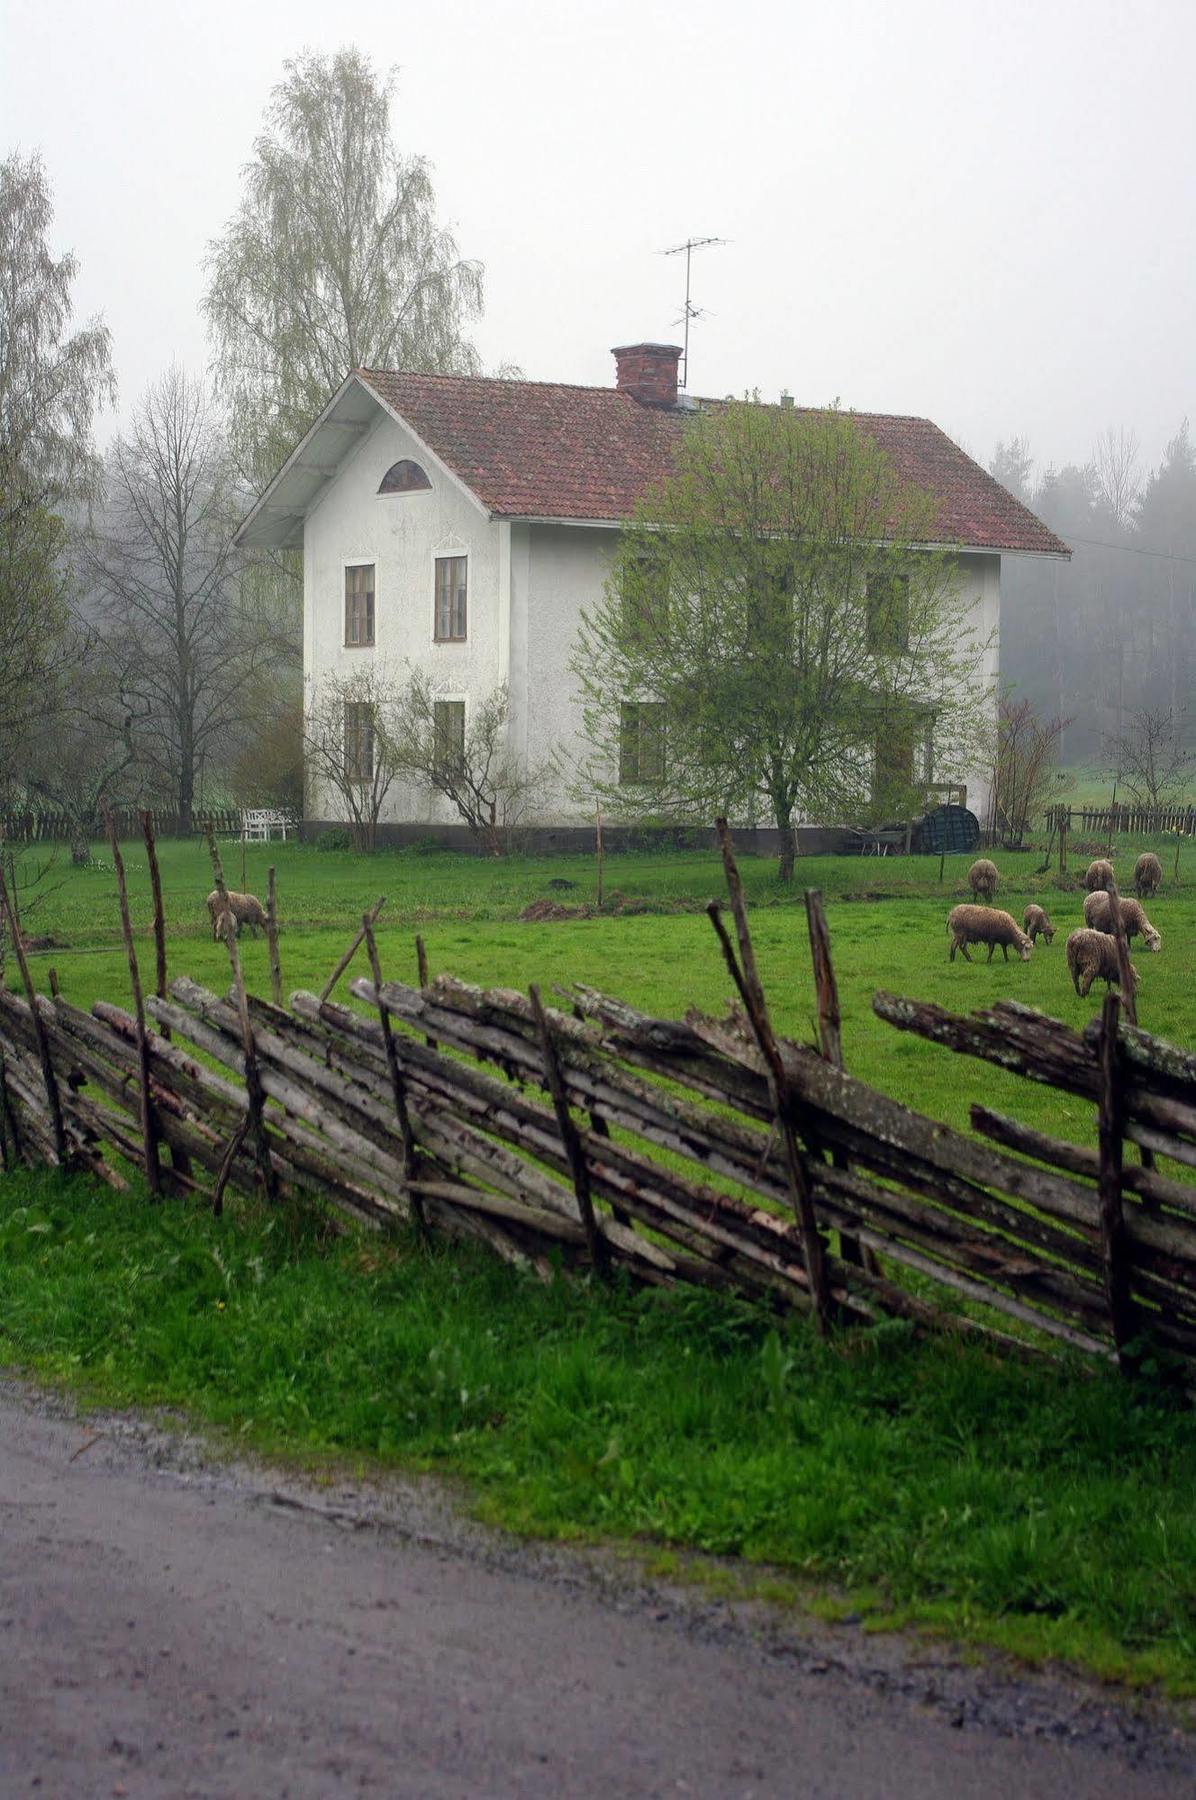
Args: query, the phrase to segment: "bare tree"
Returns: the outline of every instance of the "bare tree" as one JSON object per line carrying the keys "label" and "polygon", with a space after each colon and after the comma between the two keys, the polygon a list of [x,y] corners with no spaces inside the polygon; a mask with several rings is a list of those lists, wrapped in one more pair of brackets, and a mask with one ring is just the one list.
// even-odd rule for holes
{"label": "bare tree", "polygon": [[0,164],[0,482],[0,766],[10,774],[15,764],[15,745],[24,726],[45,709],[47,684],[63,654],[70,593],[65,514],[91,500],[98,471],[91,435],[95,411],[114,396],[109,330],[96,319],[71,334],[72,290],[78,269],[71,255],[55,260],[46,241],[54,213],[48,181],[40,159],[14,155]]}
{"label": "bare tree", "polygon": [[310,687],[304,714],[303,739],[309,794],[308,812],[319,814],[330,798],[349,827],[355,850],[373,852],[382,805],[399,774],[395,725],[394,685],[383,662],[356,666],[345,673],[330,671]]}
{"label": "bare tree", "polygon": [[1158,808],[1179,797],[1196,767],[1196,755],[1186,741],[1184,711],[1175,713],[1169,708],[1143,706],[1132,710],[1122,733],[1104,738],[1104,749],[1117,776],[1140,806]]}
{"label": "bare tree", "polygon": [[286,62],[248,166],[241,206],[207,256],[209,284],[203,305],[214,339],[220,392],[228,403],[239,462],[256,486],[267,481],[349,371],[362,366],[469,373],[478,363],[464,327],[481,308],[481,265],[461,259],[453,236],[437,221],[430,167],[423,158],[398,152],[390,130],[395,74],[381,78],[363,52],[350,46],[330,56],[308,53]]}
{"label": "bare tree", "polygon": [[1093,459],[1098,500],[1119,529],[1128,530],[1133,524],[1135,507],[1141,491],[1140,445],[1135,431],[1122,427],[1109,427],[1097,437]]}
{"label": "bare tree", "polygon": [[108,459],[108,507],[92,546],[89,574],[99,598],[104,635],[122,672],[122,700],[131,715],[140,758],[177,809],[179,832],[191,831],[199,772],[206,761],[229,761],[237,726],[247,714],[259,666],[276,648],[274,620],[255,611],[240,587],[241,562],[230,540],[242,506],[219,427],[204,387],[175,365],[146,391],[127,434],[119,437]]}
{"label": "bare tree", "polygon": [[55,691],[48,692],[45,713],[29,727],[25,760],[25,786],[29,795],[61,810],[69,825],[72,863],[82,866],[91,862],[91,843],[101,835],[103,803],[118,805],[134,797],[140,787],[136,769],[138,754],[132,731],[133,720],[123,700],[124,672],[115,665],[96,633],[76,625],[72,631],[70,656],[58,673]]}
{"label": "bare tree", "polygon": [[1011,847],[1020,846],[1037,813],[1047,805],[1065,778],[1058,766],[1062,739],[1070,721],[1059,716],[1043,719],[1029,699],[1018,700],[1007,691],[999,701],[993,792],[993,827]]}
{"label": "bare tree", "polygon": [[497,856],[508,852],[518,831],[542,804],[558,769],[554,755],[531,765],[524,763],[509,745],[509,692],[504,682],[468,709],[463,701],[443,699],[426,675],[414,670],[396,700],[393,716],[394,749],[402,777],[448,801],[480,847]]}

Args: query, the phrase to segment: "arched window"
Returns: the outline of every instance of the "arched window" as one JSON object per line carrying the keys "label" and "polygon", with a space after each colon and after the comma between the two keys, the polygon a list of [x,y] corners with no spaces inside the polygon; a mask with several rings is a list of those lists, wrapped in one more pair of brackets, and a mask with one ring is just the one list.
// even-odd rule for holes
{"label": "arched window", "polygon": [[431,489],[431,484],[423,468],[417,463],[409,459],[402,459],[391,466],[382,479],[378,491],[379,495],[405,493]]}

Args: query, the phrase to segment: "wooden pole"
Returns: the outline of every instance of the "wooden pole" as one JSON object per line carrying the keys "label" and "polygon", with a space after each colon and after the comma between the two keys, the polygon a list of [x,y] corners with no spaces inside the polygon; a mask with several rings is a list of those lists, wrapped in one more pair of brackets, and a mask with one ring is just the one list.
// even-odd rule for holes
{"label": "wooden pole", "polygon": [[740,971],[716,901],[707,908],[732,976],[741,995],[766,1068],[771,1104],[781,1133],[791,1199],[802,1239],[804,1258],[818,1332],[824,1336],[830,1328],[830,1297],[825,1262],[809,1185],[789,1113],[788,1083],[781,1054],[772,1030],[754,956],[742,886],[735,859],[727,819],[718,818],[716,826],[735,921],[742,966]]}
{"label": "wooden pole", "polygon": [[213,831],[210,826],[206,833],[216,887],[224,906],[225,931],[241,1032],[249,1115],[254,1135],[255,1160],[265,1196],[271,1204],[278,1199],[278,1182],[265,1122],[265,1096],[259,1071],[246,991],[240,963],[234,918],[227,904],[228,891]]}
{"label": "wooden pole", "polygon": [[[352,941],[337,963],[320,992],[319,997],[322,1002],[329,998],[341,976],[349,966],[365,939],[364,921],[363,927],[359,929]],[[371,926],[375,923],[385,903],[385,896],[380,896],[368,914],[362,917],[368,919]]]}
{"label": "wooden pole", "polygon": [[1130,1247],[1125,1229],[1122,1192],[1123,1122],[1118,1046],[1119,997],[1108,993],[1102,1007],[1099,1056],[1100,1080],[1098,1124],[1100,1169],[1098,1187],[1105,1293],[1113,1336],[1122,1370],[1129,1366],[1125,1348],[1137,1334],[1130,1285]]}
{"label": "wooden pole", "polygon": [[145,1173],[151,1201],[159,1201],[162,1195],[158,1134],[150,1088],[149,1048],[141,983],[129,908],[126,878],[114,816],[109,806],[105,804],[104,813],[118,886],[118,897],[136,1022],[141,1124]]}
{"label": "wooden pole", "polygon": [[564,1082],[550,1025],[543,1007],[538,986],[532,983],[529,992],[533,1012],[539,1031],[543,1050],[545,1083],[551,1096],[562,1142],[568,1161],[590,1258],[597,1272],[606,1278],[610,1272],[610,1259],[608,1245],[598,1226],[594,1211],[589,1172],[584,1149],[570,1111]]}
{"label": "wooden pole", "polygon": [[388,1071],[395,1108],[403,1144],[403,1171],[413,1217],[421,1233],[427,1234],[427,1222],[422,1199],[415,1189],[419,1171],[417,1146],[411,1122],[406,1084],[395,1041],[389,1012],[382,998],[383,977],[372,922],[368,913],[363,915],[362,926],[377,999]]}
{"label": "wooden pole", "polygon": [[596,901],[598,910],[602,911],[604,896],[604,846],[602,810],[600,804],[596,808],[596,856],[597,868]]}
{"label": "wooden pole", "polygon": [[152,816],[149,810],[142,810],[141,817],[149,871],[153,904],[153,925],[156,959],[156,982],[155,991],[160,998],[165,998],[167,990],[167,961],[163,897]]}
{"label": "wooden pole", "polygon": [[[831,956],[829,936],[821,894],[818,890],[806,890],[805,900],[818,1010],[819,1046],[823,1059],[840,1070],[844,1067],[841,1032],[841,1016],[837,986]],[[839,1231],[840,1252],[844,1261],[876,1270],[876,1262],[872,1252],[863,1247],[854,1235]],[[839,1149],[832,1153],[832,1165],[843,1170],[850,1166],[849,1158]]]}
{"label": "wooden pole", "polygon": [[271,983],[272,1002],[275,1006],[281,1008],[283,1003],[281,970],[278,940],[278,929],[276,895],[276,868],[272,864],[268,869],[266,923]]}
{"label": "wooden pole", "polygon": [[[417,934],[415,938],[415,944],[417,963],[417,977],[421,993],[426,994],[430,985],[428,963],[426,949],[422,936]],[[436,1039],[428,1034],[426,1041],[428,1047],[434,1050],[438,1048]]]}

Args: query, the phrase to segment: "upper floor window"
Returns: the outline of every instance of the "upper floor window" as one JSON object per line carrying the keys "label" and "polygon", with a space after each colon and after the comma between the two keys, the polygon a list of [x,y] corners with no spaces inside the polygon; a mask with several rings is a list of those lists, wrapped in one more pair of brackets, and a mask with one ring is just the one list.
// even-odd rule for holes
{"label": "upper floor window", "polygon": [[375,642],[375,565],[354,565],[345,567],[345,645],[349,647],[373,646]]}
{"label": "upper floor window", "polygon": [[866,586],[866,640],[869,651],[881,653],[901,653],[909,650],[909,576],[904,574],[887,572],[868,576]]}
{"label": "upper floor window", "polygon": [[669,599],[669,565],[666,553],[660,548],[634,554],[623,564],[621,590],[625,630],[629,640],[641,644],[667,639]]}
{"label": "upper floor window", "polygon": [[431,483],[424,469],[417,463],[409,459],[401,459],[391,466],[384,476],[378,488],[379,495],[404,493],[431,489]]}
{"label": "upper floor window", "polygon": [[435,558],[434,635],[436,641],[465,641],[467,634],[467,570],[468,558],[464,556],[445,556]]}
{"label": "upper floor window", "polygon": [[620,709],[619,780],[621,785],[660,783],[664,777],[664,704],[659,702],[624,702]]}

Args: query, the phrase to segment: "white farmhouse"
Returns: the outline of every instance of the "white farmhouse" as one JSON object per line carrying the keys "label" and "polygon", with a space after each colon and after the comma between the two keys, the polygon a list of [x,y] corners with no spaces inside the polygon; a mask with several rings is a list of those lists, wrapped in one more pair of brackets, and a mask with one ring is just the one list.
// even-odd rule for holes
{"label": "white farmhouse", "polygon": [[[349,375],[254,507],[237,535],[243,547],[302,547],[304,584],[303,672],[309,693],[328,672],[347,673],[369,657],[398,672],[408,662],[426,671],[440,696],[445,733],[459,733],[468,710],[502,681],[509,687],[512,750],[534,761],[556,746],[567,755],[580,749],[581,717],[567,666],[582,609],[600,599],[616,531],[645,489],[666,472],[694,402],[677,393],[678,348],[643,343],[617,349],[614,388],[357,369]],[[891,455],[902,477],[932,492],[938,501],[939,541],[958,552],[962,598],[993,645],[991,674],[995,678],[1002,554],[1067,556],[1067,546],[928,420],[903,416],[852,414],[857,424]],[[395,787],[380,816],[395,836],[414,836],[454,825],[446,803],[423,792]],[[540,821],[562,843],[582,821],[562,790]],[[308,791],[309,818],[335,818],[335,796]],[[979,781],[968,796],[972,809],[983,813],[988,797]]]}

